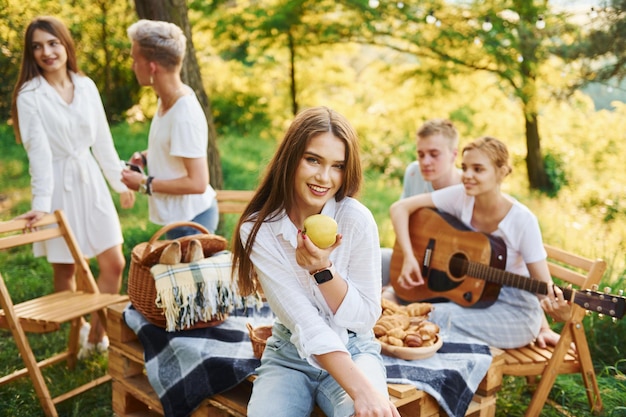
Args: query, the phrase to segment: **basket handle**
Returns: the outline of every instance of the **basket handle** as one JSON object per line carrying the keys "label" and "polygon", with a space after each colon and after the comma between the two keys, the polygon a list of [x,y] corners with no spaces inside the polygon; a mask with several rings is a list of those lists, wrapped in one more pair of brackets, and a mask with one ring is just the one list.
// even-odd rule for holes
{"label": "basket handle", "polygon": [[255,337],[256,339],[256,335],[254,333],[254,329],[250,323],[248,322],[246,322],[246,326],[249,332],[249,335],[252,340],[254,340]]}
{"label": "basket handle", "polygon": [[196,229],[205,234],[210,234],[206,228],[200,224],[193,222],[183,221],[178,222],[174,222],[170,224],[164,226],[156,232],[154,234],[150,239],[147,244],[141,259],[144,259],[152,250],[153,244],[161,237],[170,230],[180,227],[192,227]]}

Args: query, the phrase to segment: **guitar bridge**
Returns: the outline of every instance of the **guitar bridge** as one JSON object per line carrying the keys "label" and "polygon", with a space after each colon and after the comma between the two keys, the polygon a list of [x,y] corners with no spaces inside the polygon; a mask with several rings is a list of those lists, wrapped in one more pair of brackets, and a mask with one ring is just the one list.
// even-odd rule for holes
{"label": "guitar bridge", "polygon": [[429,241],[425,250],[422,267],[422,277],[424,277],[428,276],[428,272],[430,268],[431,259],[435,244],[435,240],[431,238]]}

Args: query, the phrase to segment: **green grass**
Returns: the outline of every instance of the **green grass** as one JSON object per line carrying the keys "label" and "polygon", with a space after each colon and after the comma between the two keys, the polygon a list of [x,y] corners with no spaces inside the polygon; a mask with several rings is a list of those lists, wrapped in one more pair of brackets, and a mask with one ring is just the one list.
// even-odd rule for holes
{"label": "green grass", "polygon": [[[626,390],[626,362],[623,343],[626,338],[626,321],[614,322],[591,315],[585,318],[585,325],[604,405],[602,416],[626,416],[623,395]],[[219,142],[225,189],[254,189],[276,146],[276,142],[253,134],[246,137],[222,136]],[[610,248],[601,253],[585,231],[559,230],[553,226],[554,208],[563,216],[580,216],[578,212],[567,213],[562,208],[566,206],[558,199],[549,199],[522,192],[515,195],[534,210],[546,231],[544,235],[550,242],[563,246],[579,245],[588,257],[599,256],[611,261],[612,272],[605,277],[604,284],[617,288],[625,288],[626,273],[623,269],[623,253]],[[0,124],[0,139],[3,149],[0,159],[0,220],[8,219],[29,209],[30,201],[27,159],[23,148],[15,143],[10,129]],[[43,259],[34,259],[29,249],[0,253],[1,270],[17,301],[52,291],[49,266]],[[387,207],[400,195],[401,187],[399,180],[386,178],[374,171],[366,171],[364,184],[359,198],[370,208],[378,224],[382,245],[391,247],[394,238]],[[130,263],[130,252],[135,245],[148,240],[160,227],[147,222],[148,214],[146,197],[139,195],[134,208],[130,210],[121,210],[116,199],[125,238],[124,251],[127,257],[127,268]],[[43,415],[29,380],[23,380],[0,387],[0,416],[30,417]],[[111,416],[111,384],[106,384],[59,405],[61,416]],[[560,376],[550,394],[551,399],[573,415],[581,417],[591,416],[580,376]],[[81,362],[75,371],[67,370],[62,363],[43,372],[54,393],[106,371],[106,358],[101,357]],[[497,416],[522,416],[531,397],[522,378],[505,377],[502,391],[498,394]],[[131,126],[122,124],[112,128],[117,148],[121,158],[128,158],[133,151],[146,148],[147,125],[136,124]],[[0,334],[0,371],[7,373],[22,365],[10,332],[2,330]],[[37,354],[61,348],[61,335],[28,336]],[[217,232],[230,239],[237,216],[224,215]],[[562,415],[553,407],[547,404],[541,414],[547,416]],[[127,290],[125,277],[123,291]],[[92,264],[96,276],[98,269]]]}

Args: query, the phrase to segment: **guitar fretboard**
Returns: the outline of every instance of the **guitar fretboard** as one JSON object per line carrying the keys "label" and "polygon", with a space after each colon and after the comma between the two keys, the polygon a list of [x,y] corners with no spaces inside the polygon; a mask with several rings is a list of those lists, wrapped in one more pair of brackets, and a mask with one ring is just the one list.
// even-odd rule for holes
{"label": "guitar fretboard", "polygon": [[[476,278],[485,280],[485,281],[501,285],[513,287],[537,294],[548,295],[547,282],[534,279],[502,270],[492,268],[486,265],[480,263],[467,261],[462,259],[455,258],[451,261],[457,266],[467,270],[467,275]],[[568,288],[564,288],[559,287],[563,292],[565,300],[571,300],[573,291]]]}

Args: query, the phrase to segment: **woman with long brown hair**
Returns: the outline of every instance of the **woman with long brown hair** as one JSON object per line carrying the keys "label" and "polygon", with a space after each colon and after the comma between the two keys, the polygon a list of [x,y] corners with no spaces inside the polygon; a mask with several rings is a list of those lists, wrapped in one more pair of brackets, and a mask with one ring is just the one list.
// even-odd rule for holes
{"label": "woman with long brown hair", "polygon": [[[234,269],[241,293],[249,293],[261,287],[276,318],[271,337],[263,354],[248,409],[250,417],[285,417],[310,415],[316,403],[328,416],[400,416],[387,395],[385,370],[380,353],[380,347],[371,330],[381,313],[380,249],[377,228],[371,212],[354,198],[360,187],[362,176],[356,132],[342,115],[325,107],[314,107],[298,114],[287,131],[258,189],[241,217],[234,234]],[[303,231],[305,218],[320,213],[334,218],[339,227],[333,245],[325,249],[317,247]]]}

